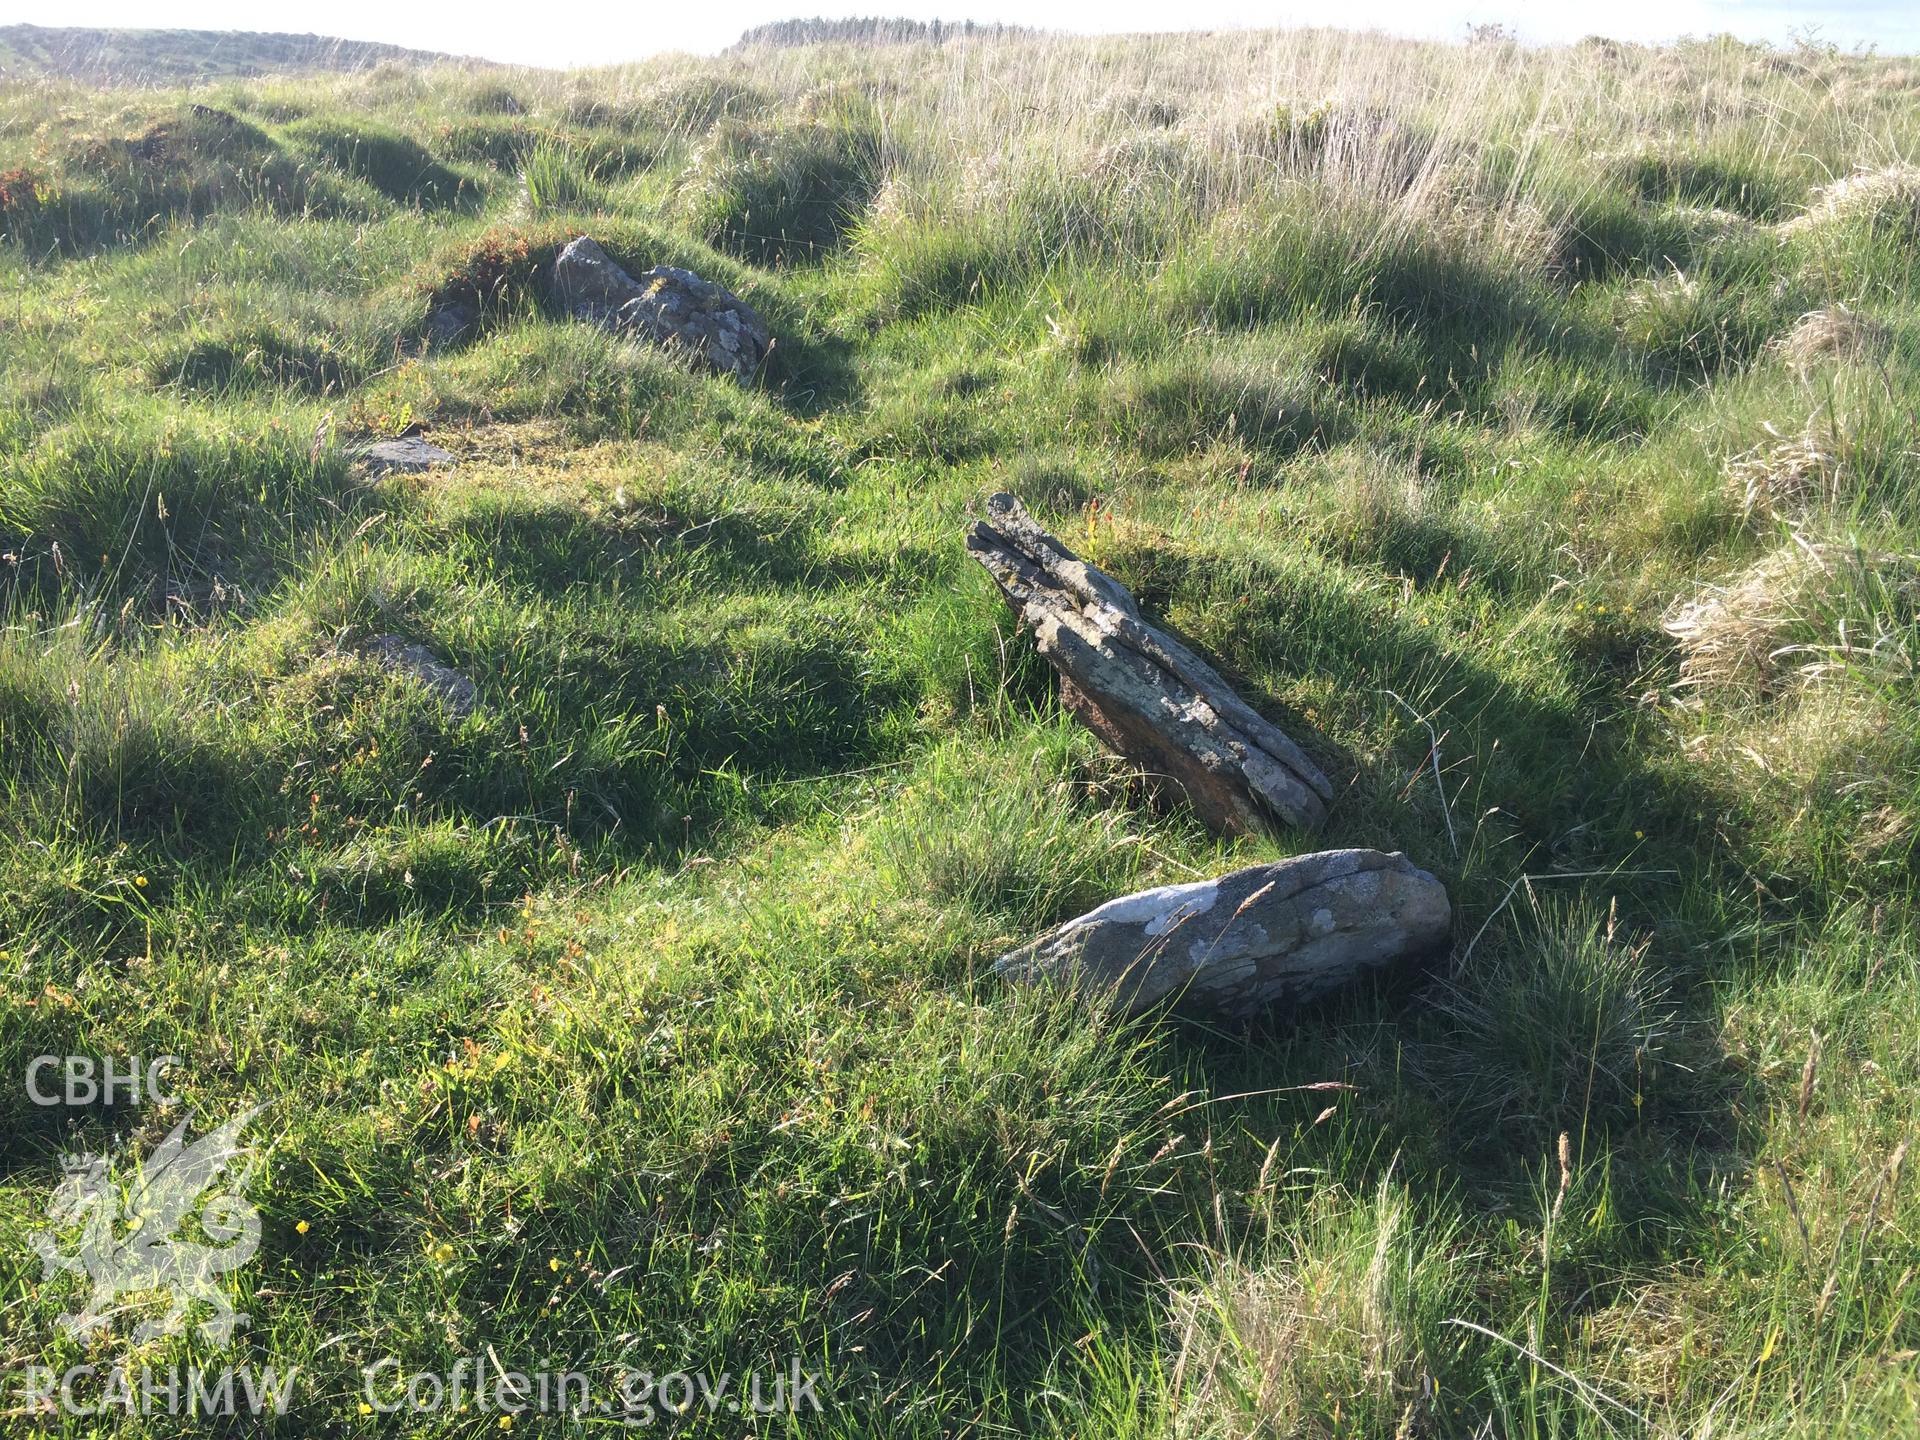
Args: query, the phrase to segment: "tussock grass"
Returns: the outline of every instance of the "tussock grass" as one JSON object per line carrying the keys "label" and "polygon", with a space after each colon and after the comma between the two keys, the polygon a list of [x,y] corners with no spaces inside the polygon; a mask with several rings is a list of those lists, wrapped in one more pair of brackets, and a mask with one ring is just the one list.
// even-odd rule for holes
{"label": "tussock grass", "polygon": [[550,212],[565,212],[594,208],[602,193],[592,170],[567,147],[543,138],[525,150],[520,163],[520,176],[530,212],[537,216]]}
{"label": "tussock grass", "polygon": [[1776,342],[1783,357],[1796,368],[1806,372],[1825,360],[1870,361],[1883,357],[1891,342],[1891,336],[1883,324],[1841,302],[1832,306],[1807,312]]}
{"label": "tussock grass", "polygon": [[1908,165],[1891,165],[1873,169],[1864,169],[1838,179],[1816,190],[1804,212],[1785,223],[1786,230],[1795,231],[1841,222],[1882,223],[1898,227],[1911,227],[1920,216],[1920,168]]}
{"label": "tussock grass", "polygon": [[1449,1342],[1439,1325],[1457,1278],[1450,1277],[1447,1229],[1415,1227],[1413,1195],[1388,1178],[1369,1196],[1355,1198],[1329,1186],[1286,1208],[1284,1221],[1270,1210],[1265,1241],[1244,1255],[1220,1256],[1206,1282],[1177,1295],[1171,1320],[1177,1339],[1170,1385],[1175,1433],[1244,1437],[1268,1433],[1277,1424],[1298,1433],[1391,1433],[1433,1420],[1432,1355]]}
{"label": "tussock grass", "polygon": [[368,184],[390,200],[432,207],[454,203],[460,196],[463,179],[436,160],[415,138],[379,126],[362,123],[343,123],[324,117],[312,116],[292,122],[283,133],[293,146]]}
{"label": "tussock grass", "polygon": [[1769,427],[1770,441],[1727,460],[1727,481],[1745,516],[1790,521],[1814,505],[1837,503],[1847,482],[1837,439],[1817,416],[1798,436],[1783,436]]}
{"label": "tussock grass", "polygon": [[1433,996],[1436,1009],[1447,1019],[1446,1034],[1415,1050],[1412,1064],[1437,1095],[1483,1118],[1486,1133],[1507,1136],[1524,1130],[1541,1146],[1569,1128],[1587,1133],[1633,1124],[1654,1090],[1674,1020],[1664,981],[1647,959],[1650,941],[1621,933],[1618,915],[1596,916],[1570,911],[1553,899],[1528,898],[1516,934],[1493,947],[1469,952]]}
{"label": "tussock grass", "polygon": [[773,126],[730,120],[712,129],[678,182],[678,202],[691,229],[703,239],[761,263],[818,259],[820,252],[833,249],[860,216],[875,187],[878,167],[877,140],[856,121]]}
{"label": "tussock grass", "polygon": [[1726,585],[1679,604],[1662,623],[1682,647],[1681,684],[1763,694],[1775,690],[1790,677],[1816,678],[1846,664],[1889,665],[1901,675],[1912,669],[1907,647],[1920,564],[1911,556],[1863,550],[1857,542],[1816,542],[1796,534]]}

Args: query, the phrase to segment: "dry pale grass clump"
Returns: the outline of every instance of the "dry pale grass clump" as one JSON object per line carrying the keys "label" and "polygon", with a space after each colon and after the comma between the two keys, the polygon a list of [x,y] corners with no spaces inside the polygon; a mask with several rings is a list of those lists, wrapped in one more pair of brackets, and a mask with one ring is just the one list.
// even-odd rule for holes
{"label": "dry pale grass clump", "polygon": [[1640,1397],[1673,1394],[1685,1369],[1688,1342],[1698,1343],[1700,1332],[1711,1320],[1700,1313],[1701,1298],[1677,1287],[1648,1284],[1635,1287],[1627,1298],[1596,1309],[1584,1320],[1589,1353],[1599,1358],[1594,1379],[1613,1394]]}
{"label": "dry pale grass clump", "polygon": [[1886,354],[1892,336],[1886,326],[1842,303],[1804,313],[1789,332],[1774,341],[1774,348],[1791,366],[1803,372],[1824,361],[1856,362],[1872,360]]}
{"label": "dry pale grass clump", "polygon": [[1410,1287],[1423,1262],[1411,1254],[1406,1199],[1384,1185],[1372,1202],[1357,1204],[1328,1192],[1317,1197],[1306,1220],[1291,1236],[1293,1255],[1255,1268],[1239,1258],[1220,1256],[1208,1286],[1176,1294],[1172,1313],[1177,1349],[1172,1379],[1176,1436],[1248,1437],[1273,1435],[1388,1434],[1414,1418],[1424,1367]]}
{"label": "dry pale grass clump", "polygon": [[926,209],[925,198],[906,175],[897,172],[890,174],[880,183],[868,205],[863,223],[870,227],[881,228],[905,223],[924,214]]}
{"label": "dry pale grass clump", "polygon": [[1700,283],[1676,266],[1654,276],[1635,281],[1620,298],[1620,312],[1627,316],[1661,311],[1692,302],[1699,296]]}
{"label": "dry pale grass clump", "polygon": [[1411,461],[1372,446],[1345,447],[1326,458],[1324,494],[1330,498],[1327,510],[1315,519],[1316,531],[1330,548],[1348,558],[1376,557],[1405,548],[1422,532],[1442,529],[1448,506]]}
{"label": "dry pale grass clump", "polygon": [[1745,519],[1792,520],[1819,504],[1834,504],[1840,499],[1846,479],[1842,441],[1832,424],[1814,419],[1797,434],[1784,435],[1770,423],[1764,426],[1771,439],[1728,460],[1725,480]]}
{"label": "dry pale grass clump", "polygon": [[1920,166],[1897,164],[1870,170],[1860,170],[1815,191],[1811,204],[1803,214],[1789,219],[1780,226],[1783,233],[1795,233],[1838,220],[1867,217],[1897,221],[1920,222]]}
{"label": "dry pale grass clump", "polygon": [[1843,673],[1891,675],[1912,669],[1913,610],[1920,597],[1920,557],[1869,551],[1851,542],[1813,542],[1798,534],[1724,586],[1711,586],[1668,609],[1661,626],[1681,646],[1680,690],[1769,698],[1792,686],[1812,683]]}
{"label": "dry pale grass clump", "polygon": [[1481,210],[1486,220],[1486,242],[1492,250],[1531,272],[1548,276],[1564,274],[1571,241],[1577,233],[1577,227],[1555,207],[1525,197],[1509,205],[1487,205]]}
{"label": "dry pale grass clump", "polygon": [[1160,130],[1124,136],[1099,147],[1084,165],[1084,173],[1104,193],[1169,193],[1189,183],[1197,168],[1191,147],[1180,138]]}
{"label": "dry pale grass clump", "polygon": [[997,150],[966,157],[960,164],[948,198],[950,210],[969,215],[996,211],[1009,204],[1031,167],[1023,167],[1006,151]]}
{"label": "dry pale grass clump", "polygon": [[1178,124],[1187,106],[1179,99],[1170,94],[1156,92],[1143,88],[1133,88],[1110,95],[1099,105],[1099,110],[1119,125],[1140,126],[1164,129]]}
{"label": "dry pale grass clump", "polygon": [[1744,239],[1760,229],[1760,223],[1746,215],[1718,206],[1687,205],[1675,207],[1672,213],[1674,219],[1684,226],[1689,236],[1703,248]]}
{"label": "dry pale grass clump", "polygon": [[1683,654],[1678,685],[1695,690],[1772,692],[1779,685],[1789,635],[1802,625],[1808,599],[1817,592],[1830,567],[1822,547],[1803,545],[1797,538],[1760,560],[1727,586],[1709,586],[1693,598],[1676,603],[1662,619],[1662,628],[1678,642]]}
{"label": "dry pale grass clump", "polygon": [[[1860,863],[1873,863],[1911,841],[1914,821],[1911,798],[1912,749],[1901,737],[1897,719],[1884,694],[1862,685],[1840,684],[1806,689],[1797,701],[1769,712],[1763,723],[1740,726],[1730,733],[1701,735],[1689,748],[1696,757],[1724,744],[1730,759],[1758,770],[1796,827],[1814,816],[1819,796],[1847,795],[1858,809],[1845,841],[1848,853]],[[1837,672],[1846,662],[1814,662],[1824,670]]]}

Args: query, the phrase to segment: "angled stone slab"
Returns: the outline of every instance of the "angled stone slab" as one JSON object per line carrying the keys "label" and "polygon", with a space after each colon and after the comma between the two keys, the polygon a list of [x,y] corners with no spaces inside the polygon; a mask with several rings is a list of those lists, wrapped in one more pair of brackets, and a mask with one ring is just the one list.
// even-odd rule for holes
{"label": "angled stone slab", "polygon": [[1334,794],[1329,780],[1290,737],[1247,705],[1215,670],[1175,639],[1142,618],[1133,595],[1111,576],[1079,558],[1037,524],[1016,497],[1002,492],[988,499],[986,517],[970,527],[966,547],[994,578],[1007,600],[1034,634],[1036,646],[1060,675],[1062,703],[1117,752],[1142,766],[1151,777],[1177,785],[1209,825],[1232,833],[1255,833],[1280,823],[1310,830],[1322,824]]}
{"label": "angled stone slab", "polygon": [[1345,848],[1239,870],[1212,880],[1150,889],[1116,899],[1057,927],[996,961],[995,972],[1015,981],[1069,984],[1130,1015],[1168,1002],[1191,1012],[1241,1021],[1273,1006],[1313,1000],[1367,972],[1437,950],[1449,937],[1450,902],[1442,883],[1397,853]]}

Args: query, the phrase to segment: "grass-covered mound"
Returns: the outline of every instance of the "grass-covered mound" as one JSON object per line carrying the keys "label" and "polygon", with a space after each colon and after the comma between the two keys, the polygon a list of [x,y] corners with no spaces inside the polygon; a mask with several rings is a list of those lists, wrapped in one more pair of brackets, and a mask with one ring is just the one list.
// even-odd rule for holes
{"label": "grass-covered mound", "polygon": [[[1435,47],[1318,33],[782,49],[573,75],[404,69],[169,91],[0,90],[0,1075],[40,1055],[182,1056],[172,1086],[207,1124],[259,1101],[261,1254],[225,1284],[254,1318],[239,1355],[302,1373],[282,1434],[397,1433],[362,1401],[361,1366],[441,1371],[487,1348],[519,1368],[818,1370],[827,1433],[1430,1436],[1902,1434],[1920,1420],[1920,1217],[1905,1147],[1918,1119],[1915,821],[1920,821],[1920,132],[1911,64],[1803,50]],[[1215,841],[1062,717],[1047,674],[959,543],[970,504],[1006,487],[1315,745],[1340,794],[1323,844],[1401,849],[1449,883],[1459,920],[1448,962],[1249,1033],[1106,1022],[1064,999],[1006,989],[986,969],[1015,940],[1122,891],[1281,856],[1307,840]],[[41,1109],[0,1085],[0,1342],[13,1364],[70,1365],[97,1354],[56,1328],[77,1294],[31,1251],[67,1150],[155,1144],[171,1111]],[[632,267],[686,265],[750,300],[779,337],[761,383],[742,388],[558,315],[551,257],[580,232]],[[423,426],[453,468],[368,481],[352,447]],[[380,636],[424,646],[475,684],[471,715],[379,659]],[[413,1417],[408,1434],[498,1433],[497,1414]],[[426,344],[435,311],[472,312],[457,343]],[[180,1337],[142,1351],[154,1364],[214,1357]],[[114,1412],[71,1432],[172,1433]]]}

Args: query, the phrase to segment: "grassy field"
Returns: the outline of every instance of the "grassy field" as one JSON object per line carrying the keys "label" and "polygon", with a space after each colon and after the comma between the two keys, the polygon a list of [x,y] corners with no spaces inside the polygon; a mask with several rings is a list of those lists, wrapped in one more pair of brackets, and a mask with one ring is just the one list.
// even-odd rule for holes
{"label": "grassy field", "polygon": [[[20,1413],[13,1375],[95,1362],[299,1367],[292,1408],[246,1435],[600,1433],[617,1417],[370,1410],[362,1367],[439,1371],[486,1353],[517,1369],[815,1371],[823,1410],[791,1428],[833,1436],[1892,1437],[1920,1426],[1920,1205],[1906,1148],[1920,1113],[1915,833],[1920,801],[1920,64],[1803,49],[1449,46],[1305,33],[745,51],[578,74],[404,69],[160,91],[0,88],[0,1074],[0,1351],[12,1434],[207,1434],[205,1420]],[[1108,1021],[988,972],[1008,945],[1107,896],[1327,844],[1402,849],[1450,885],[1458,936],[1445,963],[1247,1032]],[[1340,792],[1325,836],[1218,842],[1061,715],[1048,673],[959,542],[970,506],[1007,487],[1306,740]],[[171,1083],[199,1129],[257,1103],[259,1256],[221,1282],[253,1321],[228,1352],[197,1336],[77,1339],[56,1324],[85,1294],[34,1253],[66,1152],[150,1149],[183,1108],[40,1109],[18,1081],[34,1055],[181,1056]],[[741,388],[556,315],[549,261],[581,232],[630,265],[683,264],[751,298],[779,337],[762,384]],[[425,644],[478,683],[469,718],[364,652],[383,633]],[[427,477],[362,478],[352,446],[420,424],[459,464]],[[655,1424],[693,1435],[787,1430],[699,1405]],[[426,353],[427,316],[449,298],[482,311],[458,347]]]}

